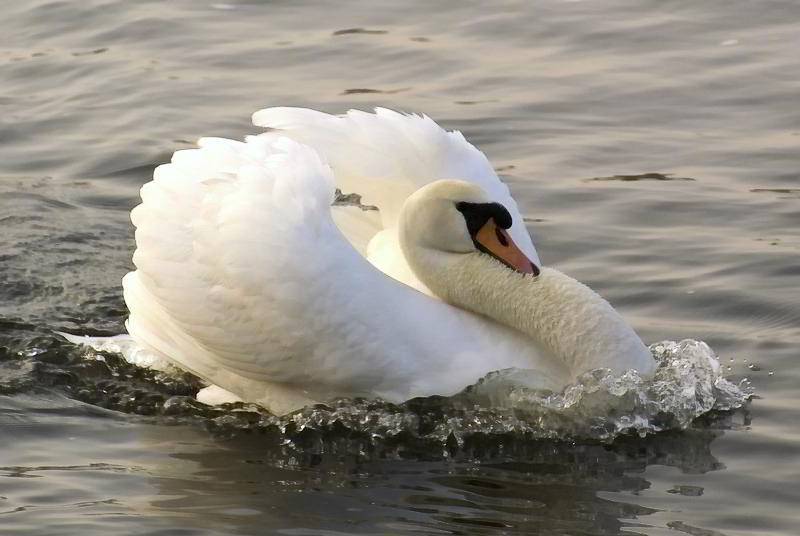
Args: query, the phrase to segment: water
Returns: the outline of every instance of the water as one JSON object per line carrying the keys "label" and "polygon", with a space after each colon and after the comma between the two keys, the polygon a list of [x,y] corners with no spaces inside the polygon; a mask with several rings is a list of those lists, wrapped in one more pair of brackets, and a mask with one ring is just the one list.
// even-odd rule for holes
{"label": "water", "polygon": [[[800,493],[800,408],[796,386],[800,377],[800,267],[800,158],[800,4],[790,1],[495,2],[488,8],[477,3],[339,3],[335,11],[316,2],[7,2],[0,25],[0,112],[0,534],[620,534],[796,534]],[[425,428],[468,413],[434,398],[401,408],[359,402],[308,411],[314,419],[341,410],[421,419],[420,436],[385,439],[334,425],[285,427],[247,406],[212,411],[187,402],[197,386],[190,378],[167,378],[128,366],[112,354],[95,355],[61,341],[52,330],[103,335],[121,333],[125,315],[119,280],[131,268],[132,232],[127,216],[153,167],[203,134],[239,137],[251,132],[249,113],[269,105],[309,106],[333,112],[379,105],[427,113],[448,127],[460,129],[489,156],[514,191],[544,261],[591,285],[620,309],[646,341],[698,339],[711,345],[734,384],[748,377],[758,398],[741,410],[711,412],[683,431],[559,440],[525,432],[431,436]]]}

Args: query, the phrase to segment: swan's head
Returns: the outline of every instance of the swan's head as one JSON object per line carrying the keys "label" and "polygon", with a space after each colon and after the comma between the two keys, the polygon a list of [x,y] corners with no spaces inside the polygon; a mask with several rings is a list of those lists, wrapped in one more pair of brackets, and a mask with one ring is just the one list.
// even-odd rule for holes
{"label": "swan's head", "polygon": [[407,199],[402,211],[400,221],[400,242],[411,267],[425,283],[426,273],[444,270],[466,255],[485,256],[500,262],[505,268],[524,274],[539,275],[539,269],[515,244],[507,231],[512,226],[512,218],[509,212],[502,204],[492,201],[482,188],[472,183],[456,180],[438,180],[420,189]]}

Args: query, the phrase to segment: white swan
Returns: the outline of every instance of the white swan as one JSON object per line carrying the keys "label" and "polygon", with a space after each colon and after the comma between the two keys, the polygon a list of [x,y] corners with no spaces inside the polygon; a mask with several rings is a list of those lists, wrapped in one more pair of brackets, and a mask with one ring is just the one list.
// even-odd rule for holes
{"label": "white swan", "polygon": [[[608,303],[584,285],[555,270],[542,266],[516,205],[483,154],[456,132],[445,132],[429,118],[378,109],[374,114],[356,111],[337,117],[306,109],[274,108],[254,113],[254,124],[271,129],[244,142],[215,138],[200,139],[198,149],[178,151],[141,190],[142,203],[130,214],[136,229],[135,271],[123,278],[124,295],[131,314],[126,327],[138,344],[231,393],[281,414],[335,396],[379,396],[397,403],[415,396],[453,394],[494,370],[515,367],[539,370],[540,386],[558,390],[581,373],[598,367],[651,373],[656,366],[646,346]],[[335,189],[362,194],[362,204],[378,206],[379,212],[355,205],[333,205]]]}

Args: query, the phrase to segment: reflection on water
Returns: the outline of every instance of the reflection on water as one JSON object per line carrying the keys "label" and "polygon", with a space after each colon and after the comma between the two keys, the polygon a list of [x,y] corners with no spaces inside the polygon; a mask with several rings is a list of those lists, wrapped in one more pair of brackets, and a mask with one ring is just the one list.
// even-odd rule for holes
{"label": "reflection on water", "polygon": [[[4,493],[2,513],[13,531],[34,524],[43,532],[60,527],[60,534],[81,534],[81,523],[73,524],[75,513],[91,517],[95,530],[105,527],[121,533],[132,527],[148,527],[157,532],[175,523],[191,534],[262,533],[323,534],[324,529],[346,533],[376,534],[390,531],[434,533],[506,534],[510,533],[617,534],[624,527],[648,526],[648,516],[658,511],[636,500],[654,484],[643,474],[650,465],[675,468],[683,475],[697,475],[725,468],[711,453],[711,444],[723,432],[707,427],[644,438],[621,439],[609,445],[527,441],[496,450],[480,462],[465,454],[444,462],[383,460],[360,454],[287,456],[280,446],[271,447],[257,435],[242,435],[218,442],[197,429],[143,423],[72,403],[60,397],[47,396],[36,401],[36,410],[29,407],[32,401],[3,399],[2,424],[16,427],[16,448],[0,469]],[[47,436],[64,438],[68,443],[57,452],[24,453]],[[670,493],[693,498],[698,487],[658,484]],[[81,430],[80,443],[69,446],[71,430]],[[24,410],[24,420],[15,420],[12,407]],[[107,462],[89,463],[100,454]]]}
{"label": "reflection on water", "polygon": [[[270,465],[261,448],[234,451],[240,462],[232,471],[230,451],[219,455],[197,454],[186,458],[197,462],[203,475],[216,482],[233,477],[238,489],[236,505],[259,512],[264,503],[264,482],[284,481],[280,494],[296,492],[292,510],[305,512],[304,521],[296,523],[307,528],[331,528],[332,512],[353,510],[364,532],[387,530],[394,524],[403,524],[405,530],[458,532],[472,528],[486,534],[546,532],[617,534],[626,521],[653,513],[653,509],[637,505],[631,496],[650,487],[650,482],[638,475],[651,463],[665,464],[690,472],[705,472],[721,467],[708,448],[717,433],[702,431],[667,436],[657,446],[647,441],[618,444],[610,447],[586,445],[572,447],[556,444],[531,444],[482,464],[454,461],[446,465],[425,463],[379,462],[329,464],[323,460],[299,475]],[[230,497],[230,488],[208,493],[206,507],[218,510],[220,496]],[[197,502],[193,498],[159,504],[168,509],[197,508]],[[600,498],[598,492],[626,493],[629,500],[620,502]],[[173,487],[179,483],[164,480],[160,491],[170,496],[181,492]],[[340,514],[334,525],[345,533],[351,520]],[[319,495],[337,494],[320,510]],[[268,503],[275,507],[276,501],[270,496]],[[576,520],[575,512],[583,514]]]}

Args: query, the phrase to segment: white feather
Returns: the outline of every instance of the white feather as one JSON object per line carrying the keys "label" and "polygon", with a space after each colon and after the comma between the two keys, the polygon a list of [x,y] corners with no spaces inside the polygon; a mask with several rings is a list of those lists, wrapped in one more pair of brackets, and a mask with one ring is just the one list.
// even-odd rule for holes
{"label": "white feather", "polygon": [[[510,233],[514,241],[531,260],[540,265],[539,256],[525,227],[521,214],[506,185],[502,183],[484,154],[467,141],[459,131],[447,132],[427,116],[407,115],[379,107],[374,113],[352,110],[341,117],[303,108],[278,107],[261,110],[253,114],[253,124],[268,128],[312,147],[322,155],[334,170],[336,184],[344,192],[361,194],[363,203],[379,207],[386,236],[380,238],[381,246],[369,250],[385,253],[387,241],[396,250],[396,228],[402,206],[406,199],[422,186],[441,179],[458,179],[476,184],[489,194],[491,199],[504,205],[512,215],[513,223]],[[390,275],[415,288],[425,289],[401,258],[379,254],[376,258],[370,254],[370,261]],[[265,136],[274,136],[275,132],[268,132]]]}
{"label": "white feather", "polygon": [[[401,205],[412,192],[440,178],[459,178],[480,186],[492,199],[505,205],[513,216],[512,239],[538,265],[538,258],[513,200],[483,155],[458,133],[447,133],[427,117],[407,116],[379,108],[375,115],[356,111],[339,118],[306,109],[274,108],[255,113],[254,122],[277,129],[241,142],[216,138],[202,138],[197,149],[176,152],[171,162],[156,169],[153,180],[142,187],[142,203],[131,212],[136,234],[135,270],[123,278],[124,296],[130,311],[127,330],[142,347],[244,400],[258,402],[280,414],[334,396],[379,395],[397,403],[415,396],[455,393],[493,370],[512,367],[539,369],[543,387],[560,388],[575,372],[546,352],[527,334],[417,291],[396,279],[429,293],[409,267],[396,238]],[[363,204],[379,206],[381,212],[333,204],[335,188],[362,194]]]}
{"label": "white feather", "polygon": [[[521,365],[525,360],[524,352],[510,363],[496,362],[492,355],[505,345],[518,346],[525,337],[396,283],[372,266],[344,237],[332,219],[333,174],[313,149],[286,138],[250,138],[244,143],[204,139],[199,149],[177,152],[171,163],[158,167],[154,180],[142,187],[142,204],[132,212],[138,246],[133,258],[137,269],[122,281],[130,313],[128,331],[153,352],[231,392],[282,411],[333,395],[379,394],[398,401],[415,395],[454,392],[496,367]],[[430,376],[431,370],[451,369],[445,382]],[[499,342],[486,334],[500,335]]]}

